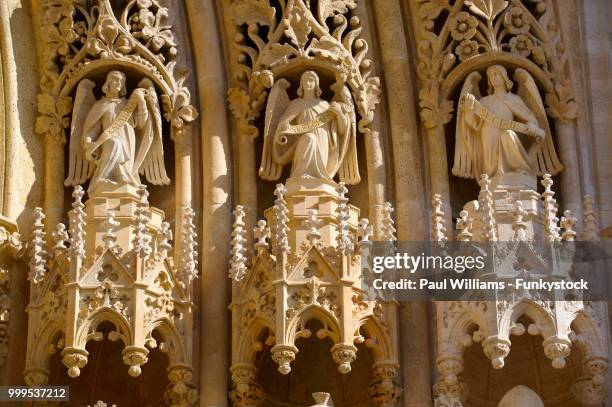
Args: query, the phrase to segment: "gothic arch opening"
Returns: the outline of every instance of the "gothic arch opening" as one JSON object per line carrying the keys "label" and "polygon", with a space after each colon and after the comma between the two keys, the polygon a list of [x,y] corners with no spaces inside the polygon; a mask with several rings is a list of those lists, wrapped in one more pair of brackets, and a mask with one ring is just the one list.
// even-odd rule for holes
{"label": "gothic arch opening", "polygon": [[[151,350],[147,356],[149,360],[142,367],[142,374],[135,378],[128,375],[128,366],[122,362],[122,352],[124,345],[120,340],[111,342],[108,338],[108,333],[116,329],[113,324],[105,321],[98,325],[97,331],[104,335],[104,339],[100,341],[89,340],[85,349],[89,352],[88,363],[81,370],[81,374],[76,378],[70,378],[67,373],[67,368],[62,363],[61,350],[57,350],[52,356],[50,362],[49,385],[57,385],[70,386],[70,401],[61,405],[79,407],[87,405],[94,405],[98,400],[124,407],[160,407],[168,405],[164,402],[164,394],[169,383],[167,376],[168,356],[156,349]],[[163,342],[154,330],[153,337],[159,342]]]}
{"label": "gothic arch opening", "polygon": [[[467,348],[464,354],[464,363],[463,378],[468,386],[469,392],[466,400],[465,407],[496,407],[506,393],[517,386],[526,386],[539,395],[546,406],[563,407],[579,407],[572,394],[571,389],[580,373],[580,353],[574,348],[566,360],[567,364],[563,369],[556,369],[552,367],[551,360],[544,354],[543,339],[541,335],[533,336],[525,332],[522,336],[510,336],[511,343],[510,352],[505,361],[504,367],[498,370],[494,369],[478,343]],[[527,326],[532,322],[527,317],[520,317],[519,322]]]}
{"label": "gothic arch opening", "polygon": [[266,345],[256,356],[256,365],[258,369],[258,376],[257,381],[262,387],[264,394],[263,407],[303,407],[310,406],[314,403],[312,392],[326,392],[330,394],[336,407],[366,407],[371,406],[372,402],[368,395],[367,388],[373,378],[372,371],[373,358],[369,350],[363,345],[357,345],[357,359],[351,364],[352,370],[347,374],[341,374],[331,355],[332,342],[330,338],[318,339],[315,333],[324,326],[317,319],[312,319],[305,324],[314,334],[308,338],[300,338],[296,343],[299,351],[291,365],[292,372],[284,377],[278,371],[278,366],[272,359],[270,353],[270,347]]}

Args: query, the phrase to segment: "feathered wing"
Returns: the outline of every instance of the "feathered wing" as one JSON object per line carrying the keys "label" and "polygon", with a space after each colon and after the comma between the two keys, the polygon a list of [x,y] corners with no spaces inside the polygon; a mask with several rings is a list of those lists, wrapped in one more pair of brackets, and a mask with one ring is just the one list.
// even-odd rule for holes
{"label": "feathered wing", "polygon": [[280,118],[285,111],[290,102],[287,90],[291,84],[285,79],[279,79],[273,86],[270,92],[266,109],[264,132],[264,144],[261,164],[259,170],[259,174],[262,179],[270,181],[275,181],[280,178],[283,166],[274,161],[273,154],[274,136],[276,132]]}
{"label": "feathered wing", "polygon": [[517,68],[514,74],[514,78],[519,84],[517,94],[524,101],[527,106],[536,116],[540,128],[544,129],[546,134],[543,142],[534,144],[530,150],[529,154],[533,167],[536,169],[538,177],[547,173],[553,175],[558,174],[563,168],[557,156],[554,145],[551,131],[545,110],[538,88],[533,78],[525,69]]}
{"label": "feathered wing", "polygon": [[[148,182],[154,185],[168,185],[170,182],[165,169],[162,133],[162,123],[161,114],[158,102],[158,98],[153,85],[149,80],[145,86],[148,92],[145,98],[149,119],[144,127],[135,163],[138,167],[138,172],[142,175],[144,174]],[[144,160],[140,163],[139,156],[144,156]]]}
{"label": "feathered wing", "polygon": [[347,152],[339,168],[338,173],[340,181],[347,183],[345,184],[353,185],[358,184],[360,180],[356,141],[356,131],[357,127],[356,122],[356,118],[354,113],[355,109],[350,92],[344,88],[344,92],[347,96],[346,100],[341,101],[346,104],[350,104],[349,111],[350,127],[347,132],[347,136],[349,137]]}
{"label": "feathered wing", "polygon": [[69,158],[68,175],[64,182],[65,186],[74,186],[82,184],[93,175],[95,164],[86,159],[82,146],[83,128],[86,117],[93,105],[96,101],[93,90],[95,86],[94,82],[88,79],[82,79],[77,88],[74,100],[69,147]]}
{"label": "feathered wing", "polygon": [[481,98],[479,87],[482,76],[477,70],[468,75],[461,90],[457,112],[456,137],[454,160],[454,164],[452,170],[453,175],[464,178],[478,178],[479,174],[475,173],[478,159],[475,146],[476,140],[474,129],[469,126],[465,119],[465,109],[463,105],[465,98],[468,94],[473,94],[477,100]]}

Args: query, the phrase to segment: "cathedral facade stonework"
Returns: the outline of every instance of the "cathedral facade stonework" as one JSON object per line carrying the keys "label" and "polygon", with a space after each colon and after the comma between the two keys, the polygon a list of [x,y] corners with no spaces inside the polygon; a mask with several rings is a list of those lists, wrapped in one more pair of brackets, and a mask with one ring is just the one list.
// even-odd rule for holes
{"label": "cathedral facade stonework", "polygon": [[601,0],[3,0],[0,9],[0,386],[69,386],[69,400],[8,401],[12,405],[227,407],[598,407],[612,405],[610,278],[605,272],[600,284],[609,297],[592,298],[575,293],[550,298],[525,291],[446,299],[388,298],[369,287],[374,253],[381,247],[396,254],[408,241],[443,247],[502,247],[503,260],[486,277],[504,283],[513,278],[554,282],[577,278],[575,271],[548,267],[541,248],[605,246],[612,237],[612,152],[610,95],[608,1]]}

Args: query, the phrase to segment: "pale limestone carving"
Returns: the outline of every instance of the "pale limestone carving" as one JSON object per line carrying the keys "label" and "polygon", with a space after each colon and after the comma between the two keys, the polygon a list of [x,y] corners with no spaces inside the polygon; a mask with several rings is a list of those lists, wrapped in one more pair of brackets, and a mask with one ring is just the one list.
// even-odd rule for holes
{"label": "pale limestone carving", "polygon": [[[436,406],[461,407],[465,401],[468,390],[461,377],[464,367],[462,352],[467,347],[479,342],[494,369],[503,369],[505,360],[511,349],[510,335],[541,335],[543,339],[543,350],[555,369],[563,369],[571,352],[578,346],[585,361],[584,374],[578,378],[573,388],[576,399],[581,405],[590,406],[600,405],[605,398],[605,377],[609,361],[606,328],[607,313],[605,304],[582,301],[553,301],[523,294],[511,299],[501,297],[496,301],[468,301],[436,302],[438,337],[437,365],[439,377],[434,389]],[[545,174],[541,182],[544,190],[541,194],[529,189],[521,182],[516,185],[498,185],[492,189],[489,177],[483,174],[480,181],[481,189],[478,199],[465,205],[457,222],[457,228],[461,231],[457,238],[462,241],[508,242],[513,241],[524,245],[537,240],[553,242],[576,240],[578,234],[575,229],[576,220],[568,210],[560,221],[557,216],[558,206],[554,197],[553,182],[550,174]],[[515,390],[504,398],[500,406],[523,405],[532,405],[522,390]],[[433,225],[443,215],[434,196]],[[526,326],[517,321],[524,314],[534,321]],[[442,241],[443,235],[437,234],[437,239]],[[506,258],[513,255],[506,253],[502,257]],[[597,223],[593,217],[588,223]],[[534,268],[529,273],[538,273]],[[592,210],[588,216],[594,216]],[[565,230],[560,234],[561,227]]]}
{"label": "pale limestone carving", "polygon": [[[256,353],[265,348],[261,338],[265,334],[265,344],[270,347],[270,357],[277,363],[279,373],[286,375],[292,371],[291,365],[299,351],[295,342],[300,338],[330,338],[333,343],[330,357],[337,363],[339,373],[346,374],[352,370],[351,364],[358,358],[357,345],[362,343],[372,350],[375,363],[372,367],[375,379],[369,387],[369,394],[375,406],[396,406],[402,390],[395,383],[399,370],[394,342],[392,336],[396,304],[371,301],[361,287],[362,263],[360,257],[369,255],[371,227],[365,218],[358,223],[358,209],[349,204],[344,183],[331,188],[330,184],[317,181],[313,183],[303,182],[300,188],[288,193],[282,184],[277,185],[275,205],[265,212],[267,221],[261,222],[254,230],[256,237],[253,261],[247,261],[245,254],[246,231],[244,227],[244,209],[238,206],[235,211],[231,268],[230,276],[236,280],[231,308],[234,322],[231,371],[234,384],[230,396],[234,406],[256,406],[263,402],[263,395],[257,382]],[[388,240],[395,240],[391,206],[386,205]],[[312,319],[318,320],[323,326],[313,333],[305,324]],[[271,243],[265,241],[271,234]]]}
{"label": "pale limestone carving", "polygon": [[177,45],[172,28],[168,23],[168,9],[162,6],[158,0],[129,2],[120,10],[114,10],[109,0],[98,0],[84,4],[59,0],[52,0],[44,3],[43,40],[46,41],[42,76],[40,83],[41,93],[38,99],[39,118],[36,124],[37,132],[60,140],[65,139],[63,132],[70,124],[68,117],[72,110],[72,98],[62,89],[71,87],[93,66],[111,65],[118,61],[147,73],[163,90],[162,99],[166,117],[176,128],[195,119],[197,113],[190,103],[189,91],[183,86],[185,78],[176,68]]}
{"label": "pale limestone carving", "polygon": [[101,183],[128,184],[137,187],[141,185],[139,174],[144,174],[150,183],[158,185],[167,185],[170,181],[167,177],[164,164],[161,119],[161,112],[158,105],[158,98],[152,81],[144,78],[128,99],[126,95],[126,78],[124,72],[113,70],[107,76],[102,89],[104,96],[96,101],[93,93],[94,83],[84,78],[78,85],[75,98],[76,106],[73,110],[70,143],[70,158],[68,175],[65,182],[66,186],[82,184],[91,176],[90,192]]}
{"label": "pale limestone carving", "polygon": [[[9,325],[11,321],[11,312],[12,294],[11,285],[12,273],[16,260],[20,259],[24,253],[24,245],[18,232],[17,225],[5,218],[0,216],[0,378],[5,378],[5,361],[9,352]],[[44,252],[38,255],[44,255]]]}
{"label": "pale limestone carving", "polygon": [[[516,69],[514,77],[519,84],[517,95],[510,92],[513,86],[506,69],[500,65],[493,65],[487,69],[488,95],[481,98],[479,89],[480,73],[474,72],[468,76],[462,89],[458,107],[454,166],[452,171],[455,176],[477,179],[482,173],[492,177],[500,177],[508,173],[517,173],[529,175],[556,174],[563,168],[557,158],[547,119],[537,86],[529,73],[520,67]],[[520,133],[536,140],[529,149],[519,138]]]}
{"label": "pale limestone carving", "polygon": [[417,44],[418,67],[417,72],[422,84],[419,94],[422,120],[429,129],[448,122],[452,119],[453,102],[446,99],[458,78],[467,76],[469,72],[464,68],[468,61],[479,59],[485,63],[489,61],[505,61],[517,66],[526,66],[520,60],[530,60],[537,69],[530,73],[548,81],[546,103],[551,117],[576,118],[576,106],[567,75],[568,56],[562,40],[555,9],[547,2],[539,1],[533,10],[505,0],[478,1],[462,0],[452,3],[448,1],[426,0],[413,5],[414,13],[418,15]]}
{"label": "pale limestone carving", "polygon": [[318,178],[332,182],[337,173],[341,181],[351,184],[356,184],[360,181],[357,158],[355,114],[351,94],[343,82],[334,84],[335,96],[331,103],[319,98],[322,93],[317,73],[309,70],[301,75],[298,93],[299,98],[290,101],[286,91],[290,85],[288,81],[283,79],[277,81],[271,90],[266,111],[263,154],[259,174],[264,179],[274,181],[279,179],[284,165],[292,162],[291,178]]}
{"label": "pale limestone carving", "polygon": [[[241,133],[255,137],[260,132],[252,123],[259,115],[266,101],[266,93],[273,85],[285,88],[289,85],[280,79],[293,67],[315,66],[335,73],[338,78],[336,85],[342,100],[348,96],[343,87],[345,83],[351,90],[360,117],[359,130],[365,134],[371,131],[366,127],[373,119],[373,112],[379,101],[380,87],[379,78],[372,76],[373,62],[367,58],[368,46],[366,41],[359,37],[362,29],[360,20],[357,16],[350,17],[350,12],[357,4],[357,0],[321,1],[316,10],[309,8],[310,2],[303,0],[280,0],[282,16],[269,0],[233,0],[229,8],[230,18],[237,27],[235,50],[237,54],[236,79],[237,86],[231,88],[228,94],[231,109],[239,122]],[[327,24],[330,17],[333,24]]]}
{"label": "pale limestone carving", "polygon": [[[179,265],[175,265],[171,231],[160,210],[149,206],[146,187],[142,185],[137,189],[128,184],[119,185],[103,184],[83,203],[84,190],[80,185],[75,186],[73,209],[70,213],[70,230],[67,234],[64,227],[58,227],[55,236],[54,257],[45,256],[44,240],[41,236],[44,216],[41,210],[37,210],[33,234],[33,251],[31,288],[32,296],[28,309],[29,317],[25,381],[32,386],[47,383],[49,368],[49,348],[61,349],[62,363],[67,367],[69,377],[78,377],[88,362],[87,342],[104,340],[105,335],[97,329],[102,322],[110,322],[115,328],[105,336],[112,341],[120,341],[124,344],[123,359],[131,376],[139,376],[151,350],[157,348],[169,356],[168,376],[171,385],[165,395],[168,406],[192,406],[197,400],[197,392],[191,382],[191,351],[187,334],[192,328],[190,281],[195,277],[193,209],[183,207],[184,225],[192,225],[182,229],[192,237],[183,239],[183,250],[180,254]],[[152,336],[154,331],[163,339],[160,343]],[[70,241],[70,248],[66,249],[65,241]]]}

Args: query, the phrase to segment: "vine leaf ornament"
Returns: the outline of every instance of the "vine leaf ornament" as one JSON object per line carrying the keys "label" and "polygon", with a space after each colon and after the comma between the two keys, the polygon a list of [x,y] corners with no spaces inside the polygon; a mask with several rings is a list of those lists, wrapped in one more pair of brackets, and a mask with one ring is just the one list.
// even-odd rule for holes
{"label": "vine leaf ornament", "polygon": [[577,116],[577,106],[575,102],[570,83],[567,80],[562,83],[555,86],[555,93],[548,93],[545,97],[547,107],[546,111],[552,118],[564,120],[574,120]]}
{"label": "vine leaf ornament", "polygon": [[353,9],[357,6],[357,0],[320,0],[319,4],[318,15],[319,21],[323,21],[329,17],[338,14],[344,14]]}
{"label": "vine leaf ornament", "polygon": [[426,19],[433,20],[437,18],[443,10],[447,10],[449,7],[448,0],[423,0],[419,8],[419,16]]}
{"label": "vine leaf ornament", "polygon": [[38,99],[39,116],[36,123],[36,133],[65,142],[65,129],[71,126],[69,116],[72,111],[71,94],[76,85],[88,77],[93,68],[107,70],[118,64],[124,66],[126,70],[151,79],[160,92],[165,112],[164,117],[176,128],[181,128],[185,123],[193,121],[197,116],[195,108],[190,105],[190,94],[184,83],[184,74],[176,69],[177,43],[172,26],[168,23],[169,11],[156,0],[130,0],[120,4],[109,0],[94,0],[86,2],[61,0],[46,0],[43,4],[41,34],[45,41],[42,52],[43,59],[40,86],[41,93]]}
{"label": "vine leaf ornament", "polygon": [[500,14],[508,5],[508,1],[502,0],[466,0],[465,3],[469,8],[472,13],[476,14],[484,18],[489,21],[494,20],[496,16]]}
{"label": "vine leaf ornament", "polygon": [[292,68],[305,69],[317,67],[317,72],[322,72],[344,78],[340,81],[347,84],[355,101],[355,105],[360,116],[359,129],[362,133],[369,134],[368,126],[373,119],[373,111],[380,99],[380,80],[372,75],[372,61],[366,57],[368,50],[367,42],[359,37],[362,29],[359,18],[349,14],[357,5],[357,0],[321,0],[311,9],[309,0],[282,0],[272,3],[268,0],[234,0],[228,8],[228,13],[236,27],[234,50],[237,55],[235,67],[235,81],[228,93],[230,108],[237,120],[241,134],[256,137],[260,132],[253,122],[260,116],[269,92],[276,80],[284,77]]}

